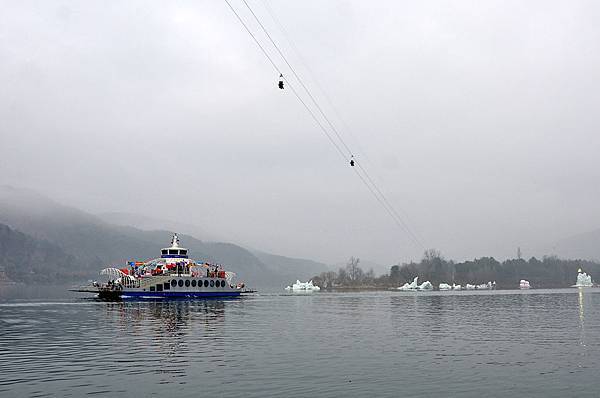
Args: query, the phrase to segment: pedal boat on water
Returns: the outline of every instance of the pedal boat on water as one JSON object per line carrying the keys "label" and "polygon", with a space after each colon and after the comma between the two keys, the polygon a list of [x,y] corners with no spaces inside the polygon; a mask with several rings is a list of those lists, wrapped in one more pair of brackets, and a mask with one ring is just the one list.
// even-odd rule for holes
{"label": "pedal boat on water", "polygon": [[88,286],[78,287],[72,291],[98,294],[99,299],[116,300],[131,298],[145,299],[166,298],[201,298],[236,297],[246,294],[256,292],[245,288],[245,283],[234,284],[235,273],[226,271],[219,265],[204,263],[200,263],[188,258],[188,249],[179,246],[179,237],[174,233],[170,247],[161,249],[161,257],[144,262],[128,262],[126,268],[105,268],[99,273],[109,278],[106,283],[93,282]]}

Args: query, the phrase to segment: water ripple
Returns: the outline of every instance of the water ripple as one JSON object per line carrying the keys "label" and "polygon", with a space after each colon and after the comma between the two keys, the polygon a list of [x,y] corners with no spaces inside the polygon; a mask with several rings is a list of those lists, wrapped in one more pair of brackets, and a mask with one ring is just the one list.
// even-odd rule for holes
{"label": "water ripple", "polygon": [[155,395],[176,396],[234,395],[270,397],[315,395],[327,397],[348,396],[454,396],[469,397],[519,395],[544,397],[593,396],[600,386],[597,377],[600,342],[600,296],[590,289],[579,298],[575,290],[523,292],[400,293],[396,292],[324,293],[309,295],[259,295],[240,300],[105,303],[86,300],[0,302],[0,394],[13,397],[44,396],[150,396]]}

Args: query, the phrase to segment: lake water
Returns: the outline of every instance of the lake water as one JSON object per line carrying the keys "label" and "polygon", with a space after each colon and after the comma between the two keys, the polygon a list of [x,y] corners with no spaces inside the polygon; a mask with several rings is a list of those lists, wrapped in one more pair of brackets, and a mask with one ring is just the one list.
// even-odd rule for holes
{"label": "lake water", "polygon": [[484,397],[499,396],[556,397],[598,397],[600,392],[600,289],[531,290],[527,291],[402,293],[398,292],[322,293],[304,295],[267,294],[232,300],[109,303],[78,299],[3,300],[0,304],[0,397],[80,396],[131,397],[143,396],[296,397],[363,397],[369,395],[376,397]]}

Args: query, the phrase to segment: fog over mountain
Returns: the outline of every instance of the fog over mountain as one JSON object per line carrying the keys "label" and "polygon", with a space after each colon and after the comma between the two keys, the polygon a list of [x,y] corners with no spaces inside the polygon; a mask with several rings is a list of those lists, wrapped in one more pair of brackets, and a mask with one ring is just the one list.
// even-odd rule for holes
{"label": "fog over mountain", "polygon": [[[34,280],[46,283],[67,282],[89,278],[97,278],[100,269],[111,266],[122,268],[126,261],[142,261],[159,257],[160,249],[169,246],[173,231],[157,227],[147,230],[125,225],[110,224],[95,216],[74,208],[62,205],[33,191],[0,185],[0,271],[5,271],[9,279],[20,281],[35,274]],[[227,269],[236,272],[239,279],[257,286],[281,286],[298,278],[306,278],[329,267],[324,264],[309,260],[281,256],[257,251],[253,252],[232,243],[204,241],[189,235],[179,234],[181,244],[188,248],[191,257],[201,261],[223,264]]]}
{"label": "fog over mountain", "polygon": [[566,258],[581,258],[599,261],[600,259],[600,229],[582,233],[572,236],[566,237],[550,244],[546,251],[549,253],[554,253]]}
{"label": "fog over mountain", "polygon": [[97,214],[100,219],[109,223],[117,225],[134,227],[144,230],[149,230],[166,229],[182,233],[191,235],[199,239],[214,241],[232,241],[227,237],[217,236],[210,231],[207,231],[203,228],[199,226],[171,220],[158,218],[134,213],[116,212],[109,212]]}
{"label": "fog over mountain", "polygon": [[[258,251],[334,264],[352,255],[385,265],[421,258],[422,251],[376,202],[345,159],[341,158],[289,89],[277,89],[278,75],[223,1],[168,2],[50,1],[3,1],[0,28],[0,184],[32,189],[62,204],[49,212],[43,203],[30,205],[31,220],[23,219],[17,231],[42,239],[71,217],[81,221],[81,232],[106,233],[111,245],[132,228],[102,221],[102,213],[138,214],[147,220],[168,220],[171,226],[190,226],[189,235],[235,244],[264,265]],[[587,1],[438,1],[402,2],[326,1],[278,2],[248,1],[353,151],[424,245],[438,249],[448,258],[459,260],[481,256],[512,257],[520,246],[525,256],[551,254],[556,241],[600,228],[600,116],[597,110],[600,99],[600,3]],[[157,236],[135,227],[135,245],[126,244],[111,256],[137,255],[156,248]],[[232,0],[232,4],[290,79],[292,75],[241,2]],[[593,243],[564,250],[571,257],[592,256]],[[303,57],[297,56],[265,6],[269,7]],[[98,244],[94,256],[110,248]],[[44,216],[49,224],[30,224]],[[332,109],[320,86],[335,105]]]}

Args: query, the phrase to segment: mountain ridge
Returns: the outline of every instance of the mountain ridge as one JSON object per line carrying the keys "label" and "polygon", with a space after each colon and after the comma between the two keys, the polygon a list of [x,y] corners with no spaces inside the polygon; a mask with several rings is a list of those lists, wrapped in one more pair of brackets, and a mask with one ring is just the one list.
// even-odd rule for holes
{"label": "mountain ridge", "polygon": [[[93,276],[104,267],[115,264],[121,264],[129,260],[140,259],[144,260],[158,257],[161,248],[167,246],[174,231],[165,229],[145,230],[129,226],[111,224],[96,216],[76,208],[63,205],[32,190],[3,186],[0,189],[0,221],[12,230],[30,237],[35,240],[48,242],[58,247],[74,259],[73,267],[79,272]],[[243,247],[232,243],[203,241],[187,234],[180,234],[181,243],[190,250],[191,257],[201,260],[223,264],[228,269],[238,274],[239,279],[258,286],[283,286],[289,282],[290,274],[288,267],[284,270],[275,261],[290,258],[266,253],[263,257],[264,262],[253,253]],[[294,270],[295,278],[306,278],[315,273],[315,267],[322,265],[311,260],[294,259],[297,266]]]}

